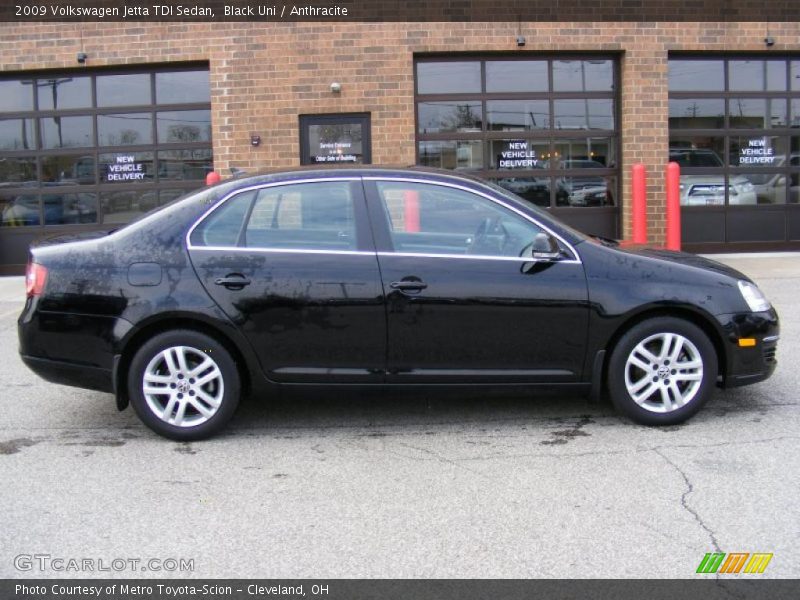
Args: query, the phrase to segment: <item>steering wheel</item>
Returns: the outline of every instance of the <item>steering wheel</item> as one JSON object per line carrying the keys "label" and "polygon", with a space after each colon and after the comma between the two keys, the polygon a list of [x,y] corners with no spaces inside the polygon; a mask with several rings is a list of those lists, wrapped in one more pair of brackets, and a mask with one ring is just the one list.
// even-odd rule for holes
{"label": "steering wheel", "polygon": [[482,253],[501,254],[509,237],[509,232],[502,223],[500,216],[484,218],[478,226],[470,244],[467,250],[467,254],[480,254]]}

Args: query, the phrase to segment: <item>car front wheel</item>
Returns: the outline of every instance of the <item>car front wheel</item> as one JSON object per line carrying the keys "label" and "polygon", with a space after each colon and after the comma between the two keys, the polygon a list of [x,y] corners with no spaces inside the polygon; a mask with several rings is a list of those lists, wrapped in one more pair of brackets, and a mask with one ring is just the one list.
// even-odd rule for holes
{"label": "car front wheel", "polygon": [[668,425],[683,422],[700,410],[712,394],[718,372],[718,359],[713,345],[703,330],[691,323],[677,318],[661,317],[639,322],[623,335],[612,352],[609,363],[608,384],[611,399],[616,408],[638,423],[650,425]]}
{"label": "car front wheel", "polygon": [[219,342],[207,335],[192,330],[176,330],[159,334],[148,341],[137,351],[131,363],[128,381],[128,390],[132,405],[140,419],[155,432],[172,439],[186,441],[202,439],[217,433],[230,420],[239,402],[240,380],[236,366],[229,352]]}

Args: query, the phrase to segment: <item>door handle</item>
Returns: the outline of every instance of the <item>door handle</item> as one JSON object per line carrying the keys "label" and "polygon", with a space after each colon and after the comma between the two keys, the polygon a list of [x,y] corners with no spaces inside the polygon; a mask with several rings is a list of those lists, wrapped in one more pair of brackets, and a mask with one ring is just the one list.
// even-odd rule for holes
{"label": "door handle", "polygon": [[401,281],[392,282],[389,286],[393,289],[396,289],[400,291],[405,291],[409,292],[420,291],[427,288],[427,284],[421,281],[417,280],[403,280]]}
{"label": "door handle", "polygon": [[213,282],[217,285],[221,285],[233,290],[238,289],[242,289],[251,283],[251,280],[240,274],[230,274],[225,277],[218,278]]}

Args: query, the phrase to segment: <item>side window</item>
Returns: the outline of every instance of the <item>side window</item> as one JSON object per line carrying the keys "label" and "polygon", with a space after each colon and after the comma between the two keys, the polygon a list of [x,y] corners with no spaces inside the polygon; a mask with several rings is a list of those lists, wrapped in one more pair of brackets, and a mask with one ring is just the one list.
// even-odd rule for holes
{"label": "side window", "polygon": [[207,218],[191,233],[191,244],[195,246],[230,247],[237,246],[243,223],[256,192],[252,191],[239,194],[228,200]]}
{"label": "side window", "polygon": [[518,257],[542,230],[534,224],[508,209],[479,195],[459,189],[431,184],[384,181],[376,183],[388,219],[394,250],[401,253],[411,253]]}
{"label": "side window", "polygon": [[196,246],[243,247],[267,249],[356,250],[356,233],[354,213],[354,202],[349,181],[334,181],[284,185],[264,188],[239,194],[231,198],[215,211],[194,230],[191,237],[192,244]]}
{"label": "side window", "polygon": [[336,181],[286,185],[262,189],[258,194],[245,230],[243,245],[254,248],[332,250],[354,250],[356,246],[356,237],[354,213],[354,204],[349,181]]}

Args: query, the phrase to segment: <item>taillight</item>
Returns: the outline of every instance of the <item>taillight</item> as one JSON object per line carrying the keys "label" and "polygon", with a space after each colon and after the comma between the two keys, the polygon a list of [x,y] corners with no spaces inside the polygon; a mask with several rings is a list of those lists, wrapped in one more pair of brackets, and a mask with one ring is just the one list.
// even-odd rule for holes
{"label": "taillight", "polygon": [[27,266],[26,275],[26,291],[27,297],[38,296],[42,294],[47,280],[47,268],[37,263],[30,262]]}

